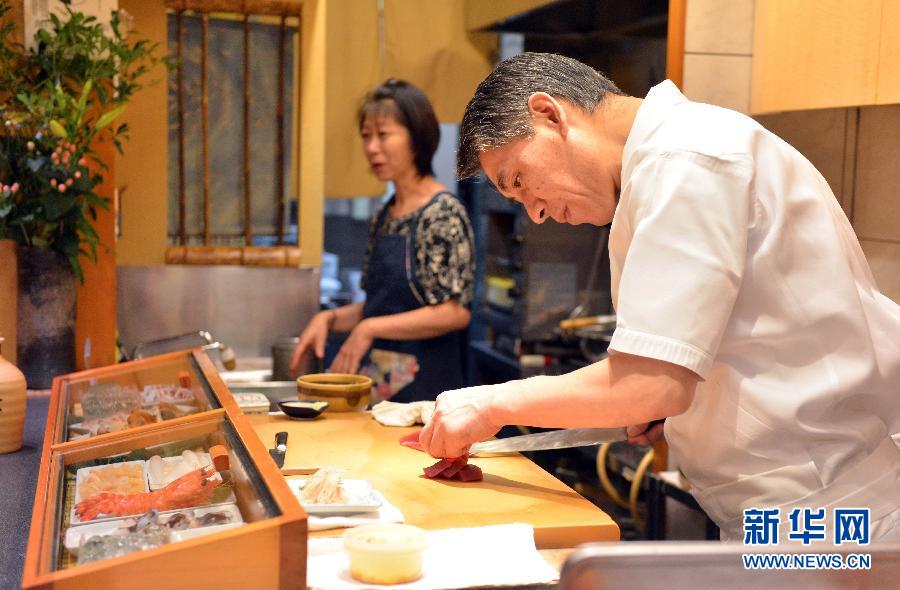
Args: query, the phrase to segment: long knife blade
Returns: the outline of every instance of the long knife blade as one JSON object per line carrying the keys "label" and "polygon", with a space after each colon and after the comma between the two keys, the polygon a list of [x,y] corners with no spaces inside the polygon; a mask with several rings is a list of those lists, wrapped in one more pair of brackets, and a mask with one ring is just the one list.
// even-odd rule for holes
{"label": "long knife blade", "polygon": [[518,452],[559,449],[595,445],[610,442],[624,441],[627,437],[625,428],[585,428],[583,429],[568,429],[549,432],[525,435],[487,441],[476,443],[471,446],[469,452],[474,455],[487,453]]}

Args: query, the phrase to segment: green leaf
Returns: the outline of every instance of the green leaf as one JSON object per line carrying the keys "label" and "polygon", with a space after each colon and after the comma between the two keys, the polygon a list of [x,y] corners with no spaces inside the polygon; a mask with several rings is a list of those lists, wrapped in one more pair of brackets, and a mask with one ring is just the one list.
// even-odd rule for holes
{"label": "green leaf", "polygon": [[64,126],[59,122],[55,120],[50,120],[49,125],[51,132],[58,137],[65,139],[69,136],[66,131]]}
{"label": "green leaf", "polygon": [[75,207],[77,203],[76,198],[67,193],[57,193],[54,195],[52,193],[43,198],[43,206],[48,220],[53,221],[60,219]]}
{"label": "green leaf", "polygon": [[123,113],[127,105],[122,105],[103,114],[98,120],[95,126],[96,129],[99,130],[105,127],[111,123]]}

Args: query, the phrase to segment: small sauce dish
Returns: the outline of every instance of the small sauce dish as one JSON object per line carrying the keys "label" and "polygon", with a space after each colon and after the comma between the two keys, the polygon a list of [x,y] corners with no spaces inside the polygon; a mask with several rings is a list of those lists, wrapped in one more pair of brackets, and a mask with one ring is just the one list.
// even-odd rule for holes
{"label": "small sauce dish", "polygon": [[329,403],[321,400],[304,400],[291,399],[279,401],[278,405],[281,411],[291,418],[296,419],[303,419],[310,420],[316,418],[329,407]]}

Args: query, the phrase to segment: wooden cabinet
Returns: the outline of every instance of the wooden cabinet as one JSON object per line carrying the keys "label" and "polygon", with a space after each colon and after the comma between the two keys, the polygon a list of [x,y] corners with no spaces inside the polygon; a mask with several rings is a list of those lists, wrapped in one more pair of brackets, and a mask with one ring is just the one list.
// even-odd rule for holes
{"label": "wooden cabinet", "polygon": [[679,54],[679,44],[670,42],[669,62],[684,64],[683,90],[689,99],[715,104],[750,114],[893,103],[900,102],[900,40],[896,33],[900,28],[900,0],[793,0],[786,2],[779,0],[682,0],[670,3],[670,17],[675,20],[681,7],[685,10],[683,30],[675,30],[675,35],[683,35],[683,53]]}
{"label": "wooden cabinet", "polygon": [[879,53],[883,0],[857,0],[850,2],[839,0],[755,0],[752,87],[750,109],[752,113],[876,104],[880,59]]}
{"label": "wooden cabinet", "polygon": [[[213,587],[284,588],[305,586],[307,518],[266,450],[227,391],[204,352],[186,351],[64,376],[54,380],[23,575],[23,588],[209,588]],[[147,505],[129,512],[119,495],[110,498],[97,515],[74,509],[108,486],[122,486],[121,480],[110,484],[109,478],[128,478],[129,494],[164,489],[168,478],[178,477],[171,472],[156,480],[166,466],[175,467],[179,462],[197,459],[203,465],[220,450],[224,459],[205,471],[216,481],[191,488],[188,501],[168,488],[156,514],[145,512]],[[143,547],[130,553],[108,558],[110,547],[118,548],[133,542]],[[135,538],[138,517],[158,528],[143,528],[151,537]]]}

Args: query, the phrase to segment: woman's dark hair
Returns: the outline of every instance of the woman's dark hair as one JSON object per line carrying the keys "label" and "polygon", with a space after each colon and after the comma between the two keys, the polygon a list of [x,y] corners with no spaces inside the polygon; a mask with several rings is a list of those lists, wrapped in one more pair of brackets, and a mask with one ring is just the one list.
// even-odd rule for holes
{"label": "woman's dark hair", "polygon": [[409,131],[415,166],[420,176],[433,175],[432,160],[440,139],[440,130],[432,105],[424,93],[417,87],[405,81],[391,78],[374,89],[365,96],[358,110],[358,124],[361,131],[367,114],[374,113],[392,115]]}

